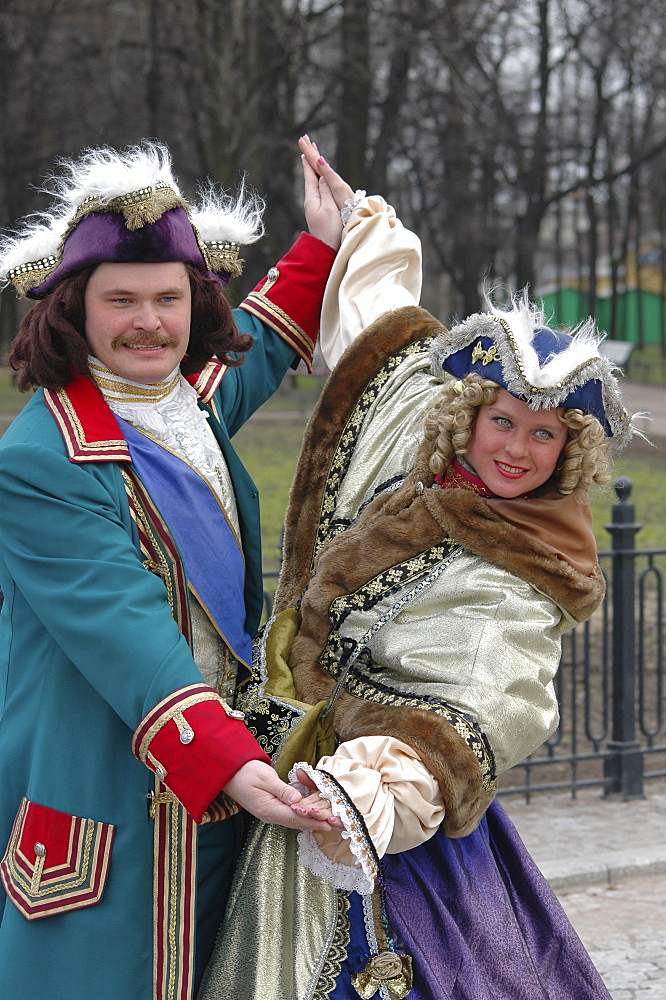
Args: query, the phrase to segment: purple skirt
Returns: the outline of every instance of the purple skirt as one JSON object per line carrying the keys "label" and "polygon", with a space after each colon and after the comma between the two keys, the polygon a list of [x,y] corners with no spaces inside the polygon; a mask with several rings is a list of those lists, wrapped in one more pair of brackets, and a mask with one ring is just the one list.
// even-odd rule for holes
{"label": "purple skirt", "polygon": [[[441,832],[419,848],[383,858],[387,906],[396,951],[413,957],[414,985],[407,1000],[610,1000],[610,996],[558,901],[532,859],[502,807],[495,800],[476,831],[463,839],[449,839]],[[331,1000],[359,1000],[349,976],[365,966],[369,957],[360,896],[351,894],[351,941]]]}

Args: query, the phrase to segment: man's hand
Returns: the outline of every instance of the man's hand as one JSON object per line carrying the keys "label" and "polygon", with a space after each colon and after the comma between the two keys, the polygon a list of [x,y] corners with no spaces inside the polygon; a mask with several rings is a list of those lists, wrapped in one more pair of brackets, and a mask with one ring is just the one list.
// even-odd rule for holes
{"label": "man's hand", "polygon": [[289,828],[306,829],[317,831],[329,831],[332,825],[325,817],[328,810],[322,810],[321,819],[315,806],[314,810],[310,807],[304,809],[300,805],[302,797],[299,791],[283,782],[269,765],[261,761],[253,760],[244,764],[222,790],[247,811],[266,823],[275,823]]}
{"label": "man's hand", "polygon": [[306,135],[299,140],[304,177],[304,210],[307,226],[311,234],[337,250],[340,246],[342,230],[340,211],[344,205],[345,200],[353,196],[353,190],[326,161],[316,146]]}

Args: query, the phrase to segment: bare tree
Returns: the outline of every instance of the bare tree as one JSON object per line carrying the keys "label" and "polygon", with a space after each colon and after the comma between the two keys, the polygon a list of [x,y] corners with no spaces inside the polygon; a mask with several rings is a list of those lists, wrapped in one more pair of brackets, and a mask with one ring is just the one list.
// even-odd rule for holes
{"label": "bare tree", "polygon": [[[666,12],[651,0],[342,0],[114,0],[103,6],[91,0],[6,0],[0,9],[0,73],[5,121],[0,140],[0,225],[7,226],[28,210],[42,207],[30,184],[38,183],[55,158],[101,142],[120,146],[152,135],[170,144],[179,178],[189,193],[196,178],[206,175],[230,188],[243,176],[266,200],[267,239],[247,251],[247,269],[239,293],[253,284],[303,225],[296,139],[308,130],[354,185],[383,193],[424,240],[426,280],[424,303],[446,315],[478,309],[485,284],[558,288],[569,273],[580,293],[576,308],[594,312],[604,294],[611,331],[620,330],[627,273],[633,266],[640,287],[646,269],[638,261],[648,235],[657,248],[664,243],[663,165],[666,154],[666,62],[660,43]],[[6,344],[17,321],[11,296],[4,295],[0,315],[0,343]],[[662,263],[659,288],[666,285]]]}

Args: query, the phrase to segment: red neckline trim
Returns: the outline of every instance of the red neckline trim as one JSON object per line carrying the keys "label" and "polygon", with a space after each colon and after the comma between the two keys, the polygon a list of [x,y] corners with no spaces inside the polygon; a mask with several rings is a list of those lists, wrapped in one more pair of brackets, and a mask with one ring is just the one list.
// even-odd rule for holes
{"label": "red neckline trim", "polygon": [[[99,461],[131,461],[129,450],[117,420],[97,386],[89,376],[79,374],[74,376],[64,388],[57,390],[44,389],[44,399],[56,422],[63,438],[69,459],[74,462]],[[205,404],[209,403],[228,368],[216,359],[210,362],[199,372],[185,376]]]}
{"label": "red neckline trim", "polygon": [[[484,482],[477,474],[463,466],[455,457],[445,474],[436,474],[433,481],[445,488],[452,488],[472,491],[483,497],[491,498],[504,499],[491,492]],[[531,496],[533,492],[526,492],[513,499],[524,499]]]}
{"label": "red neckline trim", "polygon": [[483,497],[493,497],[494,495],[488,488],[480,477],[470,470],[466,469],[455,457],[449,467],[444,474],[438,474],[434,476],[434,481],[444,488],[462,489],[474,492]]}

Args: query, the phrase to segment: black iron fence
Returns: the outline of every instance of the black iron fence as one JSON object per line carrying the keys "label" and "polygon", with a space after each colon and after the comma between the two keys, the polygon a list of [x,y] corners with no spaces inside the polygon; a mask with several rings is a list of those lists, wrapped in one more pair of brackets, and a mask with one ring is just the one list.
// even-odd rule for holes
{"label": "black iron fence", "polygon": [[[560,727],[535,755],[531,756],[501,777],[499,795],[518,794],[528,800],[534,792],[565,791],[574,796],[579,788],[596,787],[609,794],[618,792],[627,798],[642,796],[645,781],[666,777],[666,729],[664,725],[664,577],[666,573],[666,549],[637,549],[635,539],[642,526],[635,522],[631,480],[623,476],[615,482],[616,501],[612,507],[612,522],[607,526],[613,547],[598,554],[607,583],[607,597],[593,618],[564,636],[561,664],[555,681],[560,709]],[[265,593],[266,612],[270,614],[271,598]],[[278,576],[277,571],[265,574],[266,578]]]}

